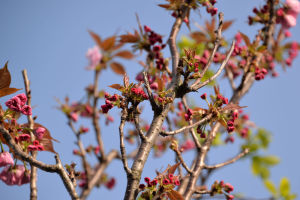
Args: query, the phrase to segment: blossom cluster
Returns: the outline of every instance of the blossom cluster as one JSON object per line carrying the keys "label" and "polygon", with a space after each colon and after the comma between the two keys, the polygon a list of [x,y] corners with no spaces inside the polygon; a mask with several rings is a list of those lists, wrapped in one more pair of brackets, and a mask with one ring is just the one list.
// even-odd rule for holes
{"label": "blossom cluster", "polygon": [[5,183],[8,185],[19,185],[19,186],[24,184],[29,183],[30,179],[30,175],[29,171],[27,171],[23,165],[14,165],[14,161],[9,152],[3,152],[1,153],[0,154],[0,167],[5,167],[1,173],[0,174],[0,179]]}
{"label": "blossom cluster", "polygon": [[4,104],[10,109],[17,112],[20,112],[25,115],[32,115],[32,110],[30,106],[29,105],[25,105],[27,101],[27,98],[25,94],[23,93],[22,93],[10,99]]}

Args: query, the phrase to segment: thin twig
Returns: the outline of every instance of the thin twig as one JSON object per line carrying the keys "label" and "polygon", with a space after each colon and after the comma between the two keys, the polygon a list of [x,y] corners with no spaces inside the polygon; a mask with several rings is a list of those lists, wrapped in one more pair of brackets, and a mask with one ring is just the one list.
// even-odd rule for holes
{"label": "thin twig", "polygon": [[200,120],[190,125],[186,126],[183,127],[174,131],[166,132],[162,131],[159,133],[163,136],[166,136],[175,135],[190,129],[203,124],[210,120],[211,119],[213,115],[211,114],[209,114]]}
{"label": "thin twig", "polygon": [[87,178],[87,182],[89,182],[90,174],[90,166],[87,161],[86,156],[86,151],[80,138],[80,134],[79,131],[76,130],[71,120],[69,118],[68,124],[75,135],[77,140],[77,146],[79,147],[81,160],[82,160],[83,167]]}
{"label": "thin twig", "polygon": [[127,114],[127,110],[125,109],[123,109],[121,119],[119,128],[120,142],[121,159],[122,159],[124,169],[127,174],[131,174],[132,172],[130,168],[128,167],[128,163],[126,155],[126,150],[124,142],[124,128],[126,120]]}
{"label": "thin twig", "polygon": [[194,84],[196,83],[192,84],[192,86],[190,88],[191,91],[196,91],[201,88],[205,86],[211,82],[212,81],[216,79],[221,73],[223,69],[224,69],[228,62],[234,49],[235,44],[235,40],[233,40],[229,51],[227,54],[226,58],[225,59],[222,63],[221,65],[215,74],[202,83]]}
{"label": "thin twig", "polygon": [[99,150],[101,157],[102,160],[106,160],[105,159],[104,145],[102,140],[100,126],[98,121],[98,117],[97,113],[98,113],[97,107],[98,97],[98,85],[100,72],[99,70],[95,70],[94,84],[93,89],[94,89],[93,98],[93,110],[92,121],[96,136],[97,142],[99,146]]}
{"label": "thin twig", "polygon": [[147,138],[144,134],[140,126],[139,117],[139,116],[136,112],[134,116],[134,121],[136,129],[142,141],[143,140],[147,140]]}
{"label": "thin twig", "polygon": [[230,164],[235,162],[244,156],[249,153],[249,149],[246,149],[239,154],[233,158],[225,162],[210,166],[206,165],[203,167],[206,169],[214,169],[222,167]]}
{"label": "thin twig", "polygon": [[157,110],[158,106],[155,101],[153,94],[150,87],[149,82],[147,75],[147,72],[144,71],[143,73],[144,79],[145,88],[146,88],[149,98],[151,106],[152,106],[153,111]]}
{"label": "thin twig", "polygon": [[[190,132],[193,138],[194,142],[195,143],[198,150],[200,150],[201,146],[201,142],[200,144],[198,137],[196,135],[194,128],[192,128],[191,127]],[[186,111],[189,109],[186,99],[186,96],[183,96],[182,98],[182,102],[184,106]],[[192,125],[193,123],[192,119],[188,121],[189,125]]]}
{"label": "thin twig", "polygon": [[190,169],[189,168],[185,162],[182,156],[180,151],[178,149],[174,149],[174,151],[176,154],[177,158],[178,158],[182,165],[189,174],[193,174],[193,171]]}
{"label": "thin twig", "polygon": [[222,32],[223,22],[224,16],[222,12],[220,12],[219,15],[219,24],[218,28],[215,32],[216,34],[216,38],[214,42],[214,46],[213,50],[205,67],[204,68],[201,72],[199,77],[195,83],[193,84],[197,85],[201,80],[204,75],[210,66],[219,47],[221,38],[222,36]]}
{"label": "thin twig", "polygon": [[[30,164],[31,169],[30,176],[30,200],[37,200],[37,168]],[[25,90],[27,98],[27,105],[30,106],[31,106],[31,97],[30,82],[28,78],[27,71],[25,68],[22,72],[23,78],[24,80]],[[34,121],[32,117],[32,115],[27,115],[27,119],[30,131],[31,139],[33,141],[35,137],[32,131],[34,127]],[[36,159],[37,153],[38,152],[34,151],[32,152],[31,153],[34,159],[35,157]]]}
{"label": "thin twig", "polygon": [[231,87],[233,91],[236,89],[236,84],[235,86],[233,75],[231,71],[226,67],[225,66],[225,70],[226,76],[227,76]]}

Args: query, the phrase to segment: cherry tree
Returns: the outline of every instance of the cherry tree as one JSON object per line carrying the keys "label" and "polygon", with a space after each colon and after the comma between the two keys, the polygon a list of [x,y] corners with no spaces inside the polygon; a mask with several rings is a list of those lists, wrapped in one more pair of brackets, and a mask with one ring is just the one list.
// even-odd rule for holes
{"label": "cherry tree", "polygon": [[[222,33],[230,28],[234,21],[226,20],[226,14],[218,11],[216,0],[167,0],[157,5],[169,13],[174,22],[168,36],[163,37],[158,31],[142,23],[137,14],[137,29],[125,34],[115,35],[103,39],[96,32],[88,31],[95,44],[86,54],[89,63],[86,69],[95,76],[92,84],[87,86],[84,92],[85,98],[75,101],[66,98],[57,100],[58,108],[66,118],[67,124],[74,135],[76,146],[72,149],[74,156],[79,157],[80,163],[63,163],[60,158],[63,153],[55,151],[53,141],[57,141],[47,128],[38,122],[31,104],[31,92],[27,70],[22,71],[25,91],[11,87],[11,76],[7,61],[0,70],[0,97],[15,94],[0,107],[0,165],[1,169],[0,178],[6,185],[19,185],[28,184],[30,188],[30,199],[34,200],[38,198],[37,177],[37,170],[58,174],[72,199],[87,199],[93,189],[102,186],[112,190],[117,181],[116,175],[107,173],[106,169],[115,160],[120,161],[124,167],[120,173],[126,173],[127,183],[123,199],[129,200],[136,199],[142,200],[155,199],[196,199],[220,197],[226,199],[248,199],[238,194],[232,185],[221,178],[208,185],[212,173],[223,167],[239,161],[243,158],[251,160],[253,174],[260,178],[270,193],[270,199],[295,199],[296,195],[290,189],[290,184],[287,178],[282,178],[279,183],[273,183],[270,179],[270,168],[279,162],[278,156],[261,154],[261,149],[267,149],[270,142],[270,133],[262,128],[257,127],[246,112],[247,105],[240,105],[240,101],[251,88],[254,83],[262,84],[265,78],[278,76],[278,68],[286,68],[292,65],[298,54],[299,46],[297,42],[290,42],[285,40],[291,36],[290,29],[296,25],[300,7],[299,0],[264,0],[262,6],[254,7],[248,18],[248,25],[260,27],[253,39],[241,30],[231,37],[225,38]],[[232,144],[237,137],[244,141],[239,152],[235,152],[222,162],[209,165],[208,154],[213,147]],[[160,170],[153,169],[157,174],[152,177],[142,175],[151,150],[157,158],[165,153],[172,152],[173,158]],[[101,130],[100,119],[105,119],[105,125],[113,124],[118,127],[118,148],[107,151]],[[119,82],[108,86],[116,91],[108,94],[100,78],[108,68],[121,77]],[[190,19],[191,12],[207,12],[212,18],[198,29],[192,30]],[[138,60],[142,70],[137,72],[135,77],[129,77],[126,73],[127,67],[123,66],[122,59],[134,62]],[[53,152],[56,164],[48,164],[37,159],[37,154],[41,151]],[[221,79],[225,79],[229,82],[232,92],[231,96],[225,95]],[[191,32],[185,37],[181,39],[176,38],[182,26],[187,26]],[[96,140],[96,144],[84,145],[82,140],[86,137]],[[185,156],[188,151],[195,152],[191,161]],[[92,123],[92,130],[83,123],[82,118]],[[22,116],[27,116],[27,124],[19,121]],[[116,116],[111,114],[113,108],[121,114]],[[91,162],[91,156],[98,162]]]}

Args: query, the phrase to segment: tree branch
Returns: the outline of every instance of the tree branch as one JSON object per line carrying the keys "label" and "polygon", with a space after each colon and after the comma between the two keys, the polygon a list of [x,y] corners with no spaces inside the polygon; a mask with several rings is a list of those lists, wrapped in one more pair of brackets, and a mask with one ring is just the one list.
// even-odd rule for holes
{"label": "tree branch", "polygon": [[203,167],[206,169],[214,169],[222,167],[230,164],[235,162],[244,156],[249,153],[249,149],[246,149],[239,154],[233,158],[225,162],[210,166],[206,165]]}
{"label": "tree branch", "polygon": [[[37,168],[30,164],[31,169],[30,176],[30,200],[37,200]],[[27,71],[25,68],[22,72],[25,88],[25,90],[27,98],[27,105],[30,106],[31,106],[31,97],[30,82],[28,78]],[[30,131],[31,139],[33,141],[35,137],[32,131],[34,127],[34,121],[32,117],[32,115],[27,115],[27,119]],[[36,158],[37,154],[37,152],[35,151],[31,152],[33,158]]]}
{"label": "tree branch", "polygon": [[5,140],[10,148],[13,150],[14,154],[24,161],[28,162],[32,165],[38,168],[48,172],[55,173],[53,172],[58,173],[62,180],[66,188],[72,199],[76,200],[80,200],[79,199],[74,186],[67,173],[62,165],[58,154],[55,155],[56,163],[56,165],[49,165],[37,160],[31,156],[21,150],[19,146],[17,145],[16,144],[14,140],[6,129],[1,126],[0,127],[0,131]]}

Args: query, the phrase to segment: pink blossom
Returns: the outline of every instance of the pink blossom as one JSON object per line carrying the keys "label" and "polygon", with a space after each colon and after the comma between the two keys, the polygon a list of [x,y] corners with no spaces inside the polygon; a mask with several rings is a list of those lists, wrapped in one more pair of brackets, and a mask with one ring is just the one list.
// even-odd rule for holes
{"label": "pink blossom", "polygon": [[18,97],[14,96],[16,97],[14,97],[10,99],[6,102],[5,103],[6,106],[12,110],[15,111],[19,112],[21,109],[22,108],[21,105],[22,102],[21,101]]}
{"label": "pink blossom", "polygon": [[284,19],[282,25],[284,26],[282,27],[289,28],[295,26],[297,22],[297,15],[293,13],[292,14],[288,14],[284,15]]}
{"label": "pink blossom", "polygon": [[98,65],[102,58],[102,53],[101,55],[100,50],[98,46],[94,46],[93,48],[88,49],[87,53],[86,54],[87,59],[88,57],[89,62],[89,66],[86,68],[92,70],[96,68],[97,64]]}
{"label": "pink blossom", "polygon": [[32,108],[28,105],[24,105],[21,110],[21,113],[25,115],[32,115]]}
{"label": "pink blossom", "polygon": [[70,117],[72,121],[77,122],[78,120],[78,114],[74,112],[70,114]]}
{"label": "pink blossom", "polygon": [[297,0],[286,0],[286,4],[289,9],[289,11],[294,13],[299,14],[300,12],[300,2]]}
{"label": "pink blossom", "polygon": [[21,94],[20,94],[16,96],[15,97],[20,99],[21,103],[21,106],[24,106],[26,104],[27,100],[27,98],[25,94],[23,93]]}
{"label": "pink blossom", "polygon": [[181,146],[181,149],[183,149],[183,151],[186,151],[194,148],[195,147],[195,143],[190,139],[186,140]]}
{"label": "pink blossom", "polygon": [[151,89],[156,90],[158,89],[158,83],[157,82],[153,82],[150,86]]}
{"label": "pink blossom", "polygon": [[34,133],[37,139],[41,140],[43,137],[46,130],[46,129],[42,127],[39,127],[35,129]]}
{"label": "pink blossom", "polygon": [[13,167],[8,166],[1,172],[0,177],[1,180],[8,185],[20,185],[28,183],[30,179],[29,173],[26,173],[25,171],[25,167],[22,165],[16,165],[16,166],[12,168]]}
{"label": "pink blossom", "polygon": [[12,158],[10,153],[8,152],[3,152],[1,153],[0,154],[0,167],[2,167],[8,165],[12,165],[10,166],[14,165],[14,163],[13,158]]}

